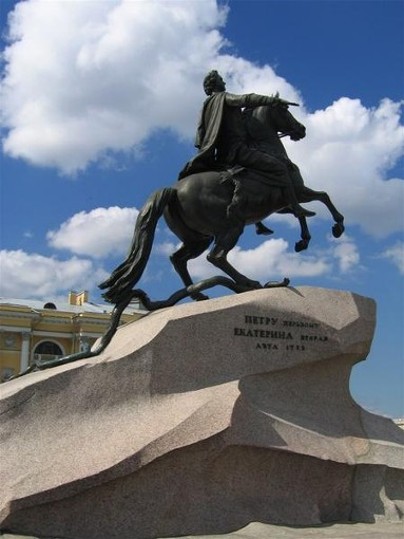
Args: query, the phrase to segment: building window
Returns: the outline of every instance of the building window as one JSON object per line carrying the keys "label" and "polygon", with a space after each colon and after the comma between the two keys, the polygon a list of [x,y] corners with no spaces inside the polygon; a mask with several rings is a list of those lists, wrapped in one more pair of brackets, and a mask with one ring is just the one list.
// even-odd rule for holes
{"label": "building window", "polygon": [[57,308],[55,304],[51,302],[47,302],[49,303],[44,304],[43,308],[46,309],[50,309],[57,310]]}
{"label": "building window", "polygon": [[60,346],[56,343],[51,341],[43,341],[35,347],[34,352],[34,359],[48,360],[58,358],[64,355],[63,351]]}
{"label": "building window", "polygon": [[11,333],[6,333],[4,336],[4,344],[5,348],[10,349],[16,349],[17,344],[16,335]]}

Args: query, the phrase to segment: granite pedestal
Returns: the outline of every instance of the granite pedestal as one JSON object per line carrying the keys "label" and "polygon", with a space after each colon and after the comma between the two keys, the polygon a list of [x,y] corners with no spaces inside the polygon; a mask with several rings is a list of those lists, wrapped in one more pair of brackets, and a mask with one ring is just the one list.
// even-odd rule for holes
{"label": "granite pedestal", "polygon": [[339,521],[373,522],[382,519],[398,522],[404,513],[404,433],[391,421],[363,410],[348,393],[351,367],[368,356],[375,327],[375,305],[373,300],[346,292],[307,287],[255,291],[161,310],[120,328],[109,346],[100,356],[26,376],[1,386],[1,472],[0,529],[15,533],[81,539],[143,539],[160,537],[230,533],[252,522],[304,526]]}

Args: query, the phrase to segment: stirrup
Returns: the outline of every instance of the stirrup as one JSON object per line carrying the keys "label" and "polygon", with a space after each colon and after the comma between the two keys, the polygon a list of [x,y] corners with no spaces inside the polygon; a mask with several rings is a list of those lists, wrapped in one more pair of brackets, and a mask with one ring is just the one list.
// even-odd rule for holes
{"label": "stirrup", "polygon": [[258,235],[270,235],[274,233],[274,231],[265,226],[262,222],[258,222],[255,224],[257,236]]}
{"label": "stirrup", "polygon": [[312,217],[316,215],[316,213],[312,211],[306,209],[301,206],[297,207],[299,208],[293,208],[294,215],[298,218],[305,217]]}

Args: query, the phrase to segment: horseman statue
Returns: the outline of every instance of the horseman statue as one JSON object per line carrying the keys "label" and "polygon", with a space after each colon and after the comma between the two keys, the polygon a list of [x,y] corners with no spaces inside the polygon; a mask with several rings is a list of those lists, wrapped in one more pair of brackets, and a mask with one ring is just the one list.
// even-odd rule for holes
{"label": "horseman statue", "polygon": [[[247,225],[254,224],[259,235],[272,233],[261,221],[275,212],[291,213],[299,220],[302,239],[295,244],[295,251],[302,251],[308,247],[310,236],[306,218],[316,215],[299,204],[317,200],[326,205],[334,219],[333,235],[338,238],[344,231],[343,218],[324,191],[314,191],[306,186],[297,166],[290,161],[281,140],[286,135],[297,141],[305,137],[305,127],[293,117],[288,108],[295,104],[281,99],[279,95],[267,96],[255,94],[237,95],[228,93],[222,77],[214,69],[204,78],[204,90],[208,96],[203,105],[196,138],[197,153],[180,172],[179,181],[152,194],[139,212],[129,255],[100,286],[107,301],[122,306],[134,297],[140,298],[151,309],[172,305],[187,295],[197,300],[207,299],[202,290],[220,284],[237,292],[241,292],[269,286],[286,286],[288,279],[263,285],[238,272],[227,260],[227,254],[234,248]],[[157,223],[162,215],[169,227],[183,243],[169,258],[185,287],[165,301],[151,303],[143,291],[133,289],[143,274],[151,252]],[[186,266],[189,261],[200,255],[211,246],[207,260],[225,273],[227,277],[220,276],[194,284]]]}
{"label": "horseman statue", "polygon": [[[114,305],[110,326],[95,348],[88,352],[83,352],[45,362],[37,361],[17,376],[97,355],[108,345],[116,331],[122,313],[133,298],[140,299],[149,311],[170,306],[187,297],[197,300],[208,299],[202,292],[218,284],[239,293],[265,287],[286,286],[290,283],[287,278],[262,284],[240,273],[227,261],[227,254],[237,243],[246,226],[254,224],[259,235],[273,233],[261,221],[274,213],[291,213],[300,221],[301,239],[295,243],[295,252],[306,250],[311,240],[306,218],[316,215],[299,204],[318,200],[328,208],[334,220],[332,232],[337,239],[344,231],[344,217],[335,207],[326,192],[313,190],[305,185],[298,167],[290,161],[281,140],[284,135],[297,142],[305,136],[305,127],[292,116],[288,106],[296,105],[280,98],[278,94],[271,96],[253,94],[237,95],[226,92],[225,83],[217,71],[211,71],[204,79],[204,88],[208,97],[204,103],[196,137],[197,154],[185,165],[176,182],[169,187],[164,187],[151,194],[139,212],[128,256],[100,286],[105,299]],[[150,256],[158,221],[162,215],[171,231],[182,241],[180,248],[171,255],[170,259],[184,286],[165,300],[151,301],[143,290],[134,288],[142,276]],[[188,271],[187,263],[210,248],[207,260],[227,275],[217,276],[194,283]]]}
{"label": "horseman statue", "polygon": [[[316,215],[299,205],[292,180],[288,167],[290,163],[288,159],[286,163],[273,155],[265,153],[258,148],[256,141],[249,139],[245,116],[242,110],[250,111],[255,108],[263,106],[279,107],[293,105],[298,105],[280,99],[278,95],[272,96],[259,95],[253,93],[241,95],[237,95],[226,92],[226,85],[222,77],[216,70],[212,70],[206,76],[203,84],[205,93],[209,96],[204,102],[196,135],[195,145],[199,151],[194,158],[189,161],[179,175],[180,179],[195,173],[216,169],[233,167],[230,171],[235,187],[232,201],[228,209],[228,214],[242,219],[242,210],[245,205],[245,200],[242,179],[245,174],[245,168],[250,169],[260,174],[262,182],[270,186],[277,186],[283,188],[292,210],[296,217],[310,217]],[[265,229],[262,224],[258,222],[257,233],[263,233]]]}

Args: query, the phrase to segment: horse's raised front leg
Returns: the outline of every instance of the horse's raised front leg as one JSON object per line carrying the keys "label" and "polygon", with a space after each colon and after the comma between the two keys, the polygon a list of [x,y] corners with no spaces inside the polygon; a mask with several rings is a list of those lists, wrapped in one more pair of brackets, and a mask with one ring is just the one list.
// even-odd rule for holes
{"label": "horse's raised front leg", "polygon": [[283,214],[290,214],[295,216],[299,220],[301,231],[301,240],[295,243],[295,251],[300,252],[307,249],[311,238],[307,223],[307,220],[305,216],[297,217],[291,206],[287,206],[276,213]]}
{"label": "horse's raised front leg", "polygon": [[236,223],[226,231],[217,235],[214,246],[207,257],[208,261],[223,271],[233,279],[238,284],[242,286],[247,290],[262,288],[262,286],[258,281],[252,280],[237,271],[227,260],[227,255],[231,249],[235,246],[244,229],[244,225],[241,223]]}
{"label": "horse's raised front leg", "polygon": [[296,252],[300,252],[307,249],[311,238],[311,236],[308,228],[307,221],[306,217],[299,217],[298,219],[300,224],[301,230],[301,240],[295,243],[295,250]]}
{"label": "horse's raised front leg", "polygon": [[[211,238],[207,238],[198,242],[184,243],[179,250],[172,254],[170,258],[174,268],[187,288],[194,283],[188,271],[187,265],[189,260],[196,258],[202,254],[209,246],[211,242]],[[207,299],[209,297],[199,292],[191,294],[192,299],[199,301]]]}
{"label": "horse's raised front leg", "polygon": [[316,191],[305,186],[298,192],[298,197],[299,201],[303,202],[310,202],[316,200],[321,202],[327,207],[331,214],[335,222],[332,228],[332,233],[335,238],[339,238],[343,234],[345,229],[344,224],[344,217],[336,208],[332,202],[328,194],[324,191]]}

